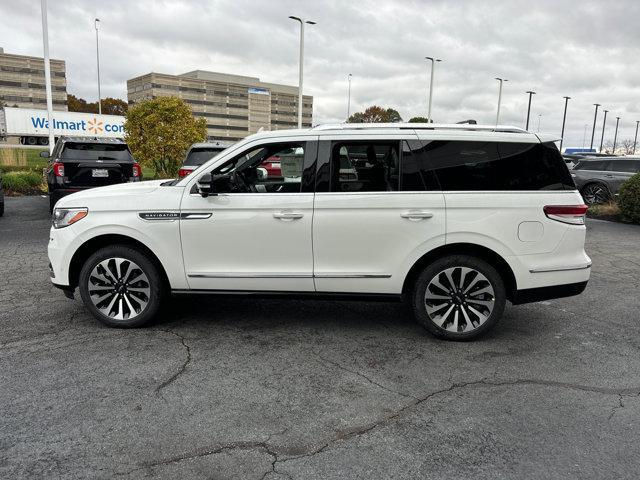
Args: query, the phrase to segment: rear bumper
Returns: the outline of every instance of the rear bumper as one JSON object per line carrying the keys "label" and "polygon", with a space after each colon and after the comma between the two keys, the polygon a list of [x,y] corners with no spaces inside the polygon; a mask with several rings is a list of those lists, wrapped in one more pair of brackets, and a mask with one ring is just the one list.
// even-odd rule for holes
{"label": "rear bumper", "polygon": [[533,288],[520,290],[515,291],[511,300],[512,304],[516,305],[572,296],[578,295],[584,291],[587,285],[587,281],[544,287]]}

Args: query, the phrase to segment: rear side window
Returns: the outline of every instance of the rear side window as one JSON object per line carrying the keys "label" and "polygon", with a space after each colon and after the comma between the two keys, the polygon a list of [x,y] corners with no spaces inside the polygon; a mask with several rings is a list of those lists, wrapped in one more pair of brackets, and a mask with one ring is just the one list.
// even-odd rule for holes
{"label": "rear side window", "polygon": [[110,144],[88,143],[84,143],[66,142],[63,147],[60,158],[64,160],[91,160],[114,161],[120,161],[133,162],[133,158],[126,144]]}
{"label": "rear side window", "polygon": [[224,150],[224,148],[195,148],[190,150],[184,162],[184,166],[199,166],[203,164],[207,161],[215,156]]}
{"label": "rear side window", "polygon": [[368,192],[397,191],[399,182],[399,162],[400,158],[398,141],[383,142],[377,141],[369,141],[347,142],[337,141],[332,143],[331,156],[331,191],[338,192]]}
{"label": "rear side window", "polygon": [[443,190],[452,191],[466,191],[491,190],[504,191],[515,190],[519,191],[532,190],[562,190],[575,188],[563,158],[553,143],[510,143],[459,141],[432,141],[425,145],[428,162],[433,169]]}
{"label": "rear side window", "polygon": [[636,160],[628,159],[622,160],[616,160],[610,161],[610,166],[608,170],[619,172],[632,173],[636,173],[640,171],[640,161]]}

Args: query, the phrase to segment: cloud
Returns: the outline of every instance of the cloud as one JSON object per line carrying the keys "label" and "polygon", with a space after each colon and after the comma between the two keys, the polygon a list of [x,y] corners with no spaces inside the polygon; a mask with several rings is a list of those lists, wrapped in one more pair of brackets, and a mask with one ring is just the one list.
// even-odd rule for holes
{"label": "cloud", "polygon": [[[472,118],[484,123],[494,122],[498,91],[495,75],[509,78],[504,88],[501,123],[524,125],[528,90],[535,89],[531,115],[531,128],[536,131],[539,118],[541,131],[560,135],[565,94],[570,97],[564,145],[581,146],[586,124],[588,145],[593,121],[593,103],[601,103],[609,110],[607,138],[612,138],[616,115],[621,117],[619,138],[632,138],[640,115],[640,65],[635,61],[640,51],[640,31],[633,20],[640,17],[640,1],[588,2],[577,0],[504,1],[391,1],[363,0],[355,2],[332,0],[311,2],[228,0],[187,1],[113,0],[98,3],[79,0],[49,3],[51,55],[67,61],[68,91],[91,100],[97,96],[93,18],[100,17],[102,94],[126,99],[126,80],[152,71],[176,74],[197,68],[253,76],[269,82],[297,85],[299,26],[287,17],[298,14],[319,23],[306,29],[305,60],[305,93],[314,95],[314,122],[343,122],[347,108],[347,74],[352,73],[352,113],[374,103],[397,108],[405,119],[425,114],[429,71],[425,55],[442,58],[435,75],[433,115],[436,121],[451,122]],[[42,49],[39,2],[8,2],[0,3],[1,42],[6,52],[41,55]],[[600,114],[596,140],[601,129]]]}

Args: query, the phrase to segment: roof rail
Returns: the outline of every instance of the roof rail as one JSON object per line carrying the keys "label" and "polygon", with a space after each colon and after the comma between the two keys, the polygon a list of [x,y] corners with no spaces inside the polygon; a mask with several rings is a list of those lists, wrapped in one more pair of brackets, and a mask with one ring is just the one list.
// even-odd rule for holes
{"label": "roof rail", "polygon": [[445,124],[423,123],[413,123],[399,122],[397,123],[350,123],[328,124],[322,124],[312,127],[312,130],[356,130],[379,129],[401,129],[418,130],[447,130],[470,131],[485,131],[505,133],[530,133],[519,127],[504,125],[481,125],[465,123],[466,124]]}

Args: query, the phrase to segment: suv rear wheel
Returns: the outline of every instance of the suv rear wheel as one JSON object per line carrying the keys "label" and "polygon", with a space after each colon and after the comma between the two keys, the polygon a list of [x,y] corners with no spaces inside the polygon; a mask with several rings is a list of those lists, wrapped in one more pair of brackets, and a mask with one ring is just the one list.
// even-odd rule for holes
{"label": "suv rear wheel", "polygon": [[608,202],[612,197],[611,193],[606,185],[599,183],[589,183],[582,188],[581,193],[583,199],[587,205],[600,204]]}
{"label": "suv rear wheel", "polygon": [[413,308],[416,319],[431,333],[439,338],[462,341],[475,338],[489,330],[496,324],[503,314],[506,298],[504,283],[499,273],[485,261],[475,257],[464,255],[453,255],[439,259],[425,268],[415,282],[413,296]]}
{"label": "suv rear wheel", "polygon": [[125,245],[116,245],[103,248],[91,255],[81,269],[79,280],[79,288],[82,299],[85,305],[100,322],[112,327],[138,327],[148,323],[156,316],[165,294],[165,285],[158,268],[144,253]]}

